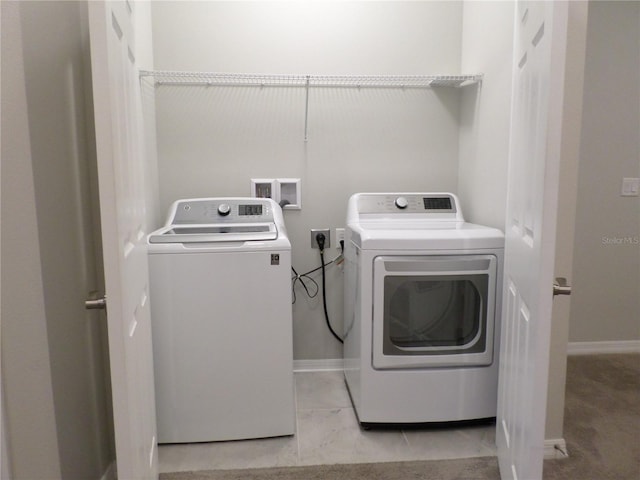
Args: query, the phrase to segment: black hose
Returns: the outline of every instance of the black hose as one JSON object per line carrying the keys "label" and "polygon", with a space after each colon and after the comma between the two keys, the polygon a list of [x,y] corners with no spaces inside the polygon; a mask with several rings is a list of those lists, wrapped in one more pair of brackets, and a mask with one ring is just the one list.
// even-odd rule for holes
{"label": "black hose", "polygon": [[322,274],[322,282],[323,302],[324,312],[326,323],[329,329],[332,334],[340,343],[344,343],[343,339],[335,332],[330,322],[327,307],[326,299],[325,276],[324,250],[325,240],[326,240],[324,234],[318,233],[316,236],[316,240],[318,244],[320,255]]}
{"label": "black hose", "polygon": [[322,280],[323,302],[324,312],[326,323],[329,329],[332,334],[340,343],[344,343],[343,339],[335,332],[331,324],[329,319],[326,300],[325,277],[325,268],[323,250],[320,250],[320,256],[322,268]]}

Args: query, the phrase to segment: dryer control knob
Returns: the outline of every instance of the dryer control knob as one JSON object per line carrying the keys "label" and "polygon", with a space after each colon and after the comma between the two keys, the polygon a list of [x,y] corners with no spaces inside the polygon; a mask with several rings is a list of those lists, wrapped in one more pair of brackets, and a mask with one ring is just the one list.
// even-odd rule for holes
{"label": "dryer control knob", "polygon": [[227,204],[223,204],[220,204],[217,210],[219,215],[224,216],[230,215],[229,214],[232,208]]}
{"label": "dryer control knob", "polygon": [[408,204],[408,202],[406,198],[404,197],[398,197],[397,199],[396,197],[395,203],[396,207],[400,209],[404,209],[407,208]]}

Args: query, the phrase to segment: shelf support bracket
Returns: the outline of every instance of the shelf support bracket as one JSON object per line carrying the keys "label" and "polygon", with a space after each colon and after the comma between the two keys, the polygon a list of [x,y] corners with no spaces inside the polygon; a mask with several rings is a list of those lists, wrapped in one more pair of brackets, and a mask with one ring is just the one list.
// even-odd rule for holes
{"label": "shelf support bracket", "polygon": [[309,93],[310,79],[310,75],[306,75],[305,90],[305,110],[304,133],[304,141],[307,142],[308,138],[308,121],[309,99]]}

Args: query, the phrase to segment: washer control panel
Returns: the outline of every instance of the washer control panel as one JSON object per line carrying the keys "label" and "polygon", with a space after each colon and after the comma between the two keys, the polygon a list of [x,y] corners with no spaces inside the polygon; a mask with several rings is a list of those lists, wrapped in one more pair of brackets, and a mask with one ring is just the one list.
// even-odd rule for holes
{"label": "washer control panel", "polygon": [[270,203],[261,199],[244,199],[222,198],[220,199],[205,199],[185,200],[177,202],[168,223],[172,225],[185,224],[208,224],[231,223],[255,223],[274,222],[274,217]]}
{"label": "washer control panel", "polygon": [[360,194],[358,201],[358,212],[366,214],[384,213],[399,214],[405,213],[420,214],[455,214],[458,210],[455,195],[444,193],[438,193],[436,194]]}

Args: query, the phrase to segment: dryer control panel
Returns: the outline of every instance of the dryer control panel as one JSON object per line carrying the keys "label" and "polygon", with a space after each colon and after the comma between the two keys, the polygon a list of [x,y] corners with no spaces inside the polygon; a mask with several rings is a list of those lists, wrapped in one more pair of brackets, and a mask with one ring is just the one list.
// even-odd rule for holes
{"label": "dryer control panel", "polygon": [[358,213],[363,214],[383,214],[387,213],[398,214],[455,214],[459,211],[456,198],[453,194],[445,193],[422,194],[408,193],[398,193],[396,194],[360,194],[358,200]]}

